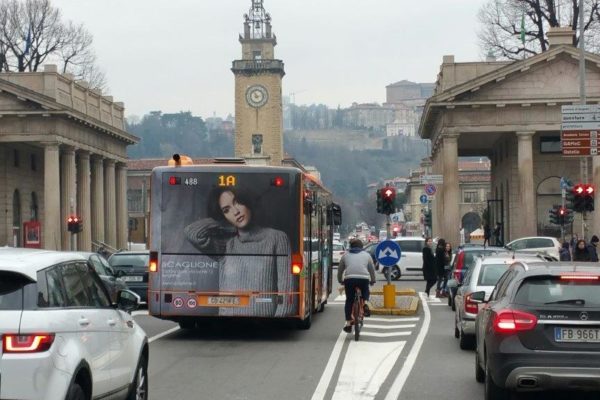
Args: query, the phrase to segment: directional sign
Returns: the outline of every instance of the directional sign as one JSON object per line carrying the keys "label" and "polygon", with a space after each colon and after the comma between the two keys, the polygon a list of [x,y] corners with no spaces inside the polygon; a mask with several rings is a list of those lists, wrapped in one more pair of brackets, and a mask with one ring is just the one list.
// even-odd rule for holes
{"label": "directional sign", "polygon": [[586,156],[598,154],[598,131],[600,131],[600,105],[572,105],[561,107],[562,116],[561,139],[562,154],[565,156]]}
{"label": "directional sign", "polygon": [[436,186],[433,184],[427,184],[424,189],[426,194],[429,196],[434,196],[437,190]]}
{"label": "directional sign", "polygon": [[427,204],[428,202],[428,196],[426,194],[422,194],[419,199],[421,204]]}
{"label": "directional sign", "polygon": [[391,266],[396,265],[399,261],[401,257],[401,250],[398,244],[391,240],[386,240],[381,242],[380,242],[375,251],[376,258],[380,265],[388,267]]}
{"label": "directional sign", "polygon": [[563,105],[561,109],[562,114],[583,114],[596,113],[600,113],[600,105]]}
{"label": "directional sign", "polygon": [[443,175],[422,175],[420,178],[421,183],[427,184],[428,183],[442,184],[443,182]]}

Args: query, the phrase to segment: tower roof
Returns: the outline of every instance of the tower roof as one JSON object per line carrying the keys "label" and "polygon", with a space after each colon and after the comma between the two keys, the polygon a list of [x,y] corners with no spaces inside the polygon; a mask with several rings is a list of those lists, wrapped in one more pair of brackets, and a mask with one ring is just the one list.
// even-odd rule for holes
{"label": "tower roof", "polygon": [[255,40],[274,39],[271,29],[271,17],[269,13],[267,13],[264,7],[263,0],[252,0],[252,4],[248,13],[244,15],[244,35],[243,39],[249,40]]}

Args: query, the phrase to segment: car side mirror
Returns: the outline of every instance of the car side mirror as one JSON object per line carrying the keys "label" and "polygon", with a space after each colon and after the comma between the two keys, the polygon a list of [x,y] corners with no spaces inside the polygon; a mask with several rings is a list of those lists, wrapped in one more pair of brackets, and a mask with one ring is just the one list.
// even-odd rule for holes
{"label": "car side mirror", "polygon": [[117,308],[128,313],[130,313],[135,310],[139,308],[141,301],[141,297],[135,293],[129,290],[119,290],[117,297]]}
{"label": "car side mirror", "polygon": [[127,274],[122,270],[118,270],[115,275],[115,276],[119,278],[124,276],[125,275]]}
{"label": "car side mirror", "polygon": [[471,302],[478,304],[486,303],[485,299],[485,295],[486,295],[485,291],[478,291],[480,292],[475,292],[471,293],[470,298]]}
{"label": "car side mirror", "polygon": [[116,277],[117,277],[117,273],[115,271],[112,267],[107,266],[105,267],[111,276]]}

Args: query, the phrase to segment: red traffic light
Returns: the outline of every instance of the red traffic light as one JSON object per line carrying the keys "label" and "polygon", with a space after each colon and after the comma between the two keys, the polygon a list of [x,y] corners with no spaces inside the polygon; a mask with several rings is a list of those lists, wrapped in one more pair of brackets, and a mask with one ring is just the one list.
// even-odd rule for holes
{"label": "red traffic light", "polygon": [[573,191],[575,194],[580,195],[584,193],[585,189],[585,188],[583,184],[578,184],[574,186]]}
{"label": "red traffic light", "polygon": [[395,189],[387,187],[381,190],[384,198],[389,199],[391,199],[395,197]]}
{"label": "red traffic light", "polygon": [[594,189],[593,185],[587,185],[586,184],[584,190],[586,194],[591,196],[592,195],[594,194]]}
{"label": "red traffic light", "polygon": [[566,213],[566,209],[562,207],[559,210],[559,214],[560,216],[564,216]]}

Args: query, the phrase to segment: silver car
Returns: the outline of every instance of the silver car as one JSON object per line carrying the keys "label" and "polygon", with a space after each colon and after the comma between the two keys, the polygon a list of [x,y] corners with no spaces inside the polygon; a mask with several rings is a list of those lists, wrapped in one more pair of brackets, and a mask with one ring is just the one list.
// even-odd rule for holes
{"label": "silver car", "polygon": [[545,260],[544,255],[509,253],[503,254],[495,254],[487,257],[483,256],[478,257],[474,267],[469,270],[463,280],[463,284],[458,287],[455,298],[455,326],[454,333],[456,338],[460,339],[460,348],[465,350],[474,348],[475,342],[475,320],[479,310],[478,303],[472,301],[471,296],[472,293],[484,291],[486,300],[489,298],[498,280],[511,264],[518,261],[540,261]]}

